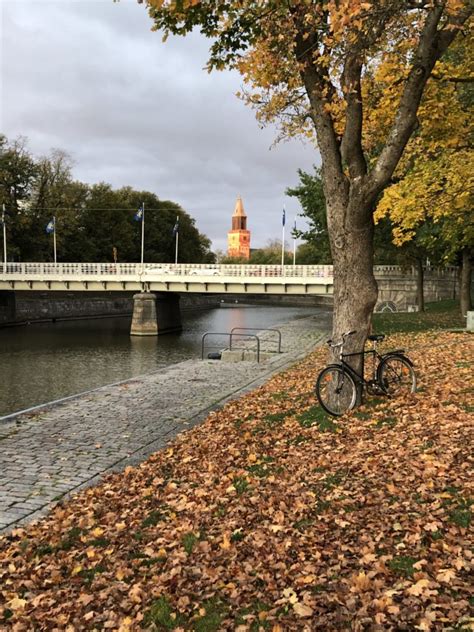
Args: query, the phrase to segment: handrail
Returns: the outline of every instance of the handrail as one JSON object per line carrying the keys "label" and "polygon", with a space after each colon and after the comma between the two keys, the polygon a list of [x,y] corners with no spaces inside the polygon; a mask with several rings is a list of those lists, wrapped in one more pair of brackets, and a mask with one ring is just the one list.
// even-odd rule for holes
{"label": "handrail", "polygon": [[207,336],[215,335],[216,336],[229,336],[229,349],[232,349],[232,340],[234,336],[240,336],[250,338],[255,338],[257,345],[257,362],[260,363],[260,341],[257,335],[253,334],[241,334],[230,332],[207,332],[203,334],[201,342],[201,359],[204,359],[204,341]]}
{"label": "handrail", "polygon": [[276,332],[278,335],[278,353],[282,353],[281,348],[281,344],[282,338],[281,331],[275,328],[270,328],[248,327],[233,327],[231,331],[231,333],[232,333],[237,330],[254,331],[265,331]]}
{"label": "handrail", "polygon": [[[14,276],[18,275],[76,275],[80,274],[91,275],[135,275],[141,273],[148,275],[170,274],[174,275],[223,276],[240,277],[244,276],[269,277],[282,276],[291,278],[312,277],[332,278],[333,274],[333,266],[325,264],[304,265],[254,264],[202,264],[193,263],[183,264],[161,263],[157,262],[144,264],[128,262],[119,263],[107,262],[6,262],[1,261],[0,266],[0,275]],[[377,265],[373,267],[375,276],[389,276],[395,273],[412,276],[416,273],[414,269],[391,265],[386,267]],[[457,270],[456,266],[438,267],[424,266],[426,275],[438,277],[456,276]]]}

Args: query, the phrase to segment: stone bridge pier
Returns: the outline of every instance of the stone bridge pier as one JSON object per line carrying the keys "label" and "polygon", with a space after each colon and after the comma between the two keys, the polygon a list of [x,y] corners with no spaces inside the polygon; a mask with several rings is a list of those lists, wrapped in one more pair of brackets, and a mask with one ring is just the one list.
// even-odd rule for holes
{"label": "stone bridge pier", "polygon": [[155,336],[161,334],[181,331],[182,329],[180,306],[180,295],[173,293],[159,293],[141,292],[133,296],[134,306],[130,334],[134,336]]}

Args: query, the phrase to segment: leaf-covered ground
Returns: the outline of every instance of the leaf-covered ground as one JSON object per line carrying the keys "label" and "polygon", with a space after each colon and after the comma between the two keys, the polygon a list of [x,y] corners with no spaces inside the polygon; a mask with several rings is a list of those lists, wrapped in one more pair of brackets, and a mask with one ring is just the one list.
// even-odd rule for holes
{"label": "leaf-covered ground", "polygon": [[471,519],[473,496],[473,338],[468,334],[423,334],[391,337],[390,345],[404,344],[415,362],[421,392],[394,400],[370,400],[364,408],[335,422],[320,413],[313,394],[314,378],[325,362],[325,350],[318,350],[259,389],[211,414],[205,423],[184,434],[140,466],[109,477],[102,485],[86,490],[39,523],[0,539],[0,629],[10,630],[193,630],[200,632],[223,630],[282,632],[288,630],[471,630],[473,544]]}

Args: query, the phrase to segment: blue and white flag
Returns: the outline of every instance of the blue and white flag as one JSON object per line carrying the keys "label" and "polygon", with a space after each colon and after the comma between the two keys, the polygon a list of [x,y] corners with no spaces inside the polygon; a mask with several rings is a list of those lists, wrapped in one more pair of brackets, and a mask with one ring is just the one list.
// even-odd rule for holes
{"label": "blue and white flag", "polygon": [[133,219],[136,221],[142,221],[143,219],[143,205],[139,207],[139,208],[135,214]]}
{"label": "blue and white flag", "polygon": [[53,218],[53,219],[49,221],[45,228],[46,233],[49,234],[54,233],[55,229],[55,218]]}
{"label": "blue and white flag", "polygon": [[174,226],[172,232],[173,237],[175,237],[179,231],[179,216],[177,216],[175,225]]}
{"label": "blue and white flag", "polygon": [[284,228],[285,224],[286,218],[286,213],[285,208],[283,208],[282,217],[282,225]]}

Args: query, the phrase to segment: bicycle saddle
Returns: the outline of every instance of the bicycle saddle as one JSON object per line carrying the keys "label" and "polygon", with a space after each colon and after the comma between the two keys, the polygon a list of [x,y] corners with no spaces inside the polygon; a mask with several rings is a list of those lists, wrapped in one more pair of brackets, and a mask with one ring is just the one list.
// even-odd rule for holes
{"label": "bicycle saddle", "polygon": [[385,339],[385,334],[372,334],[367,336],[367,339],[371,341],[379,342]]}

